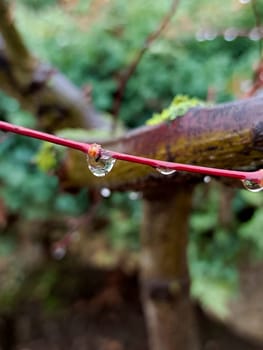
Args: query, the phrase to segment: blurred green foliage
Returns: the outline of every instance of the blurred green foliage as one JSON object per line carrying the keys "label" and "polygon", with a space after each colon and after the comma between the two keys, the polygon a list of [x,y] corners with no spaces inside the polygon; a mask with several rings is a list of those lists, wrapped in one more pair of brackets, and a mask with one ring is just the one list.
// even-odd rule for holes
{"label": "blurred green foliage", "polygon": [[[121,106],[120,117],[126,127],[134,127],[144,124],[147,119],[167,107],[175,95],[184,93],[206,101],[209,89],[214,91],[215,102],[228,101],[241,95],[243,87],[251,80],[253,64],[258,61],[258,43],[242,36],[230,42],[223,39],[223,31],[229,27],[249,30],[255,26],[255,20],[250,5],[241,5],[236,1],[225,2],[204,0],[200,3],[192,0],[181,3],[177,14],[165,34],[156,40],[145,55],[128,83]],[[53,0],[24,0],[16,2],[15,13],[16,22],[27,44],[35,55],[57,67],[79,86],[88,85],[92,87],[93,104],[100,110],[110,114],[117,87],[118,77],[129,65],[149,34],[156,29],[170,6],[170,1],[133,1],[128,4],[122,0],[111,0],[96,10],[96,0],[78,1],[75,7],[62,6],[61,2]],[[237,190],[232,199],[234,221],[231,227],[222,226],[218,217],[220,194],[225,190],[212,183],[207,194],[207,184],[202,184],[197,188],[191,223],[191,234],[189,248],[189,259],[193,295],[222,315],[226,312],[225,302],[238,288],[237,260],[248,246],[254,258],[262,258],[263,251],[262,230],[262,196]],[[56,159],[50,158],[50,152],[39,151],[41,142],[7,134],[0,134],[0,195],[11,214],[27,219],[48,219],[58,215],[77,216],[89,210],[88,196],[85,189],[76,194],[62,193],[54,169]],[[138,232],[141,212],[140,200],[131,200],[128,194],[116,193],[104,200],[97,213],[100,218],[107,218],[107,236],[114,247],[129,247],[136,250],[139,246]],[[33,117],[21,110],[18,102],[0,93],[0,119],[31,127],[36,126]],[[42,295],[47,296],[55,276],[48,272],[39,283]],[[222,34],[213,40],[197,41],[199,31],[212,29]],[[16,246],[0,236],[1,248],[0,255],[7,254]],[[7,302],[6,296],[8,288],[3,288],[3,303]],[[36,159],[41,168],[49,171],[45,172],[36,165]],[[11,290],[18,291],[16,286]]]}
{"label": "blurred green foliage", "polygon": [[[167,106],[175,95],[182,93],[206,100],[208,88],[215,88],[217,101],[226,101],[234,98],[239,91],[233,90],[234,84],[251,78],[251,67],[258,57],[258,43],[242,37],[230,42],[223,39],[222,35],[214,40],[197,41],[195,36],[200,28],[209,28],[214,25],[217,31],[226,26],[245,28],[254,27],[254,18],[252,12],[248,11],[246,6],[231,13],[232,3],[225,7],[217,0],[212,9],[208,2],[198,6],[192,1],[182,4],[167,34],[158,38],[143,58],[129,82],[124,97],[120,113],[121,118],[130,128],[142,124],[154,113],[160,111]],[[120,0],[114,0],[103,6],[99,13],[95,13],[95,19],[89,17],[89,11],[85,9],[81,15],[76,16],[74,11],[64,12],[60,6],[45,7],[37,17],[33,8],[17,5],[16,18],[20,29],[32,51],[60,69],[78,85],[92,85],[93,101],[97,109],[110,112],[117,86],[118,76],[131,62],[144,43],[145,39],[159,24],[169,7],[170,1],[154,2],[148,0],[142,3],[137,0],[128,6]],[[215,6],[219,16],[212,17],[209,8],[213,14]],[[91,7],[93,1],[86,1]],[[78,25],[83,17],[83,25]],[[179,30],[176,26],[179,21]],[[219,24],[217,18],[221,18]]]}
{"label": "blurred green foliage", "polygon": [[258,260],[263,258],[262,233],[262,218],[263,198],[261,193],[252,193],[245,190],[226,189],[231,192],[231,200],[229,200],[227,211],[231,211],[230,222],[224,223],[224,221],[220,216],[220,211],[224,210],[220,202],[225,194],[223,186],[213,182],[205,185],[199,185],[196,189],[193,206],[193,211],[190,222],[190,239],[188,251],[188,255],[190,266],[190,273],[192,280],[192,294],[201,301],[203,305],[213,310],[223,317],[227,312],[227,301],[235,296],[238,289],[238,276],[237,265],[241,258]]}
{"label": "blurred green foliage", "polygon": [[[0,150],[0,196],[11,213],[19,215],[28,219],[45,219],[51,216],[60,214],[79,215],[87,209],[87,190],[82,190],[76,195],[72,195],[65,193],[60,193],[58,179],[54,174],[48,174],[37,167],[36,162],[36,157],[40,158],[41,154],[37,153],[41,142],[28,138],[1,132],[0,137],[1,137]],[[14,123],[32,127],[34,123],[32,116],[20,111],[18,103],[16,101],[1,94],[0,97],[1,113],[1,119]],[[48,161],[47,156],[44,160]]]}

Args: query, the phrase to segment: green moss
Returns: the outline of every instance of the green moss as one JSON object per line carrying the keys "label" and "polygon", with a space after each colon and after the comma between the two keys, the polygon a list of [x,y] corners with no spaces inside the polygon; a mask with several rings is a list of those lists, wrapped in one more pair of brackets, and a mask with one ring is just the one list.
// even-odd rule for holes
{"label": "green moss", "polygon": [[166,121],[170,121],[176,119],[176,118],[184,115],[191,109],[195,107],[200,107],[208,105],[207,103],[197,98],[192,98],[186,95],[176,95],[173,100],[171,104],[160,113],[155,114],[149,119],[146,122],[147,125],[156,125]]}

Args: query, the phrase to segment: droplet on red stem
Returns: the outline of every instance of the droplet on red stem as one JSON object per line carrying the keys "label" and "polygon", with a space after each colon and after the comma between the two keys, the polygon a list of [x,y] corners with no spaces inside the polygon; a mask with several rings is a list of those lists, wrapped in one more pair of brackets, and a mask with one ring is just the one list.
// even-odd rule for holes
{"label": "droplet on red stem", "polygon": [[156,167],[156,170],[163,175],[171,175],[175,173],[176,171],[176,170],[168,168],[162,167]]}
{"label": "droplet on red stem", "polygon": [[100,145],[94,144],[89,148],[87,155],[87,160],[89,169],[92,173],[94,175],[98,177],[102,177],[107,175],[112,169],[116,161],[108,152],[102,149]]}
{"label": "droplet on red stem", "polygon": [[250,191],[253,192],[261,192],[259,191],[263,190],[263,185],[259,182],[255,181],[257,180],[246,179],[244,180],[242,180],[242,182],[245,188]]}

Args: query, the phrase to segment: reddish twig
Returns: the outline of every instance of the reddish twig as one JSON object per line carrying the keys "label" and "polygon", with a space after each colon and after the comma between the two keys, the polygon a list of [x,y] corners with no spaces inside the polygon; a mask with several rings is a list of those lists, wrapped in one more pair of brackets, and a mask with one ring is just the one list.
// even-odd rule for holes
{"label": "reddish twig", "polygon": [[[255,22],[258,29],[259,28],[261,27],[261,21],[262,23],[260,13],[258,11],[256,0],[252,0],[251,2],[252,10],[255,18]],[[262,35],[261,38],[259,40],[259,52],[260,58],[261,60],[262,52]]]}
{"label": "reddish twig", "polygon": [[253,81],[253,83],[249,90],[246,92],[245,97],[251,97],[255,95],[259,90],[263,88],[263,59],[261,59],[261,60],[256,68],[254,72]]}
{"label": "reddish twig", "polygon": [[[142,58],[146,52],[153,43],[160,35],[165,29],[168,25],[174,15],[175,12],[179,3],[179,0],[173,0],[170,8],[168,12],[162,20],[158,28],[153,32],[149,34],[147,38],[146,38],[142,47],[137,53],[129,66],[123,73],[120,78],[118,82],[118,87],[113,104],[112,113],[115,118],[115,125],[117,119],[127,84],[129,80],[136,70]],[[116,125],[112,128],[114,129]]]}
{"label": "reddish twig", "polygon": [[75,141],[38,131],[23,127],[0,121],[0,130],[2,130],[18,134],[42,140],[67,147],[78,150],[88,155],[98,161],[103,154],[104,153],[113,158],[116,159],[149,166],[156,168],[170,169],[172,170],[181,171],[218,176],[233,178],[243,180],[255,181],[257,183],[261,186],[263,186],[263,170],[260,170],[252,172],[248,172],[232,170],[221,169],[192,165],[171,162],[147,158],[113,151],[105,150],[99,145],[80,142]]}

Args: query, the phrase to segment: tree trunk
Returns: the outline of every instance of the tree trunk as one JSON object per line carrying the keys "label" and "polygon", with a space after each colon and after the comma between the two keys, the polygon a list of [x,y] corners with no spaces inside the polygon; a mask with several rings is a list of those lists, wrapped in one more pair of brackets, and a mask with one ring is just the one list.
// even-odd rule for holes
{"label": "tree trunk", "polygon": [[145,196],[144,203],[144,220],[142,230],[141,280],[142,286],[142,296],[144,309],[149,336],[150,346],[150,350],[194,350],[199,348],[194,315],[194,308],[189,297],[189,284],[186,255],[188,220],[190,212],[193,188],[189,187],[186,189],[180,188],[167,190]]}

